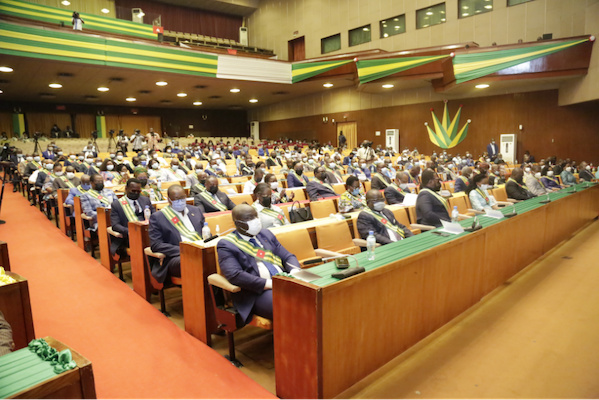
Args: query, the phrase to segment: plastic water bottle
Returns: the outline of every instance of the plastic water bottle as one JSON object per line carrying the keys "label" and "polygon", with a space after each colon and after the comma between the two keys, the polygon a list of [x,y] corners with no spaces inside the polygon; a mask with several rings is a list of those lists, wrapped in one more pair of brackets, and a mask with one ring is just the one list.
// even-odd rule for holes
{"label": "plastic water bottle", "polygon": [[451,218],[451,222],[453,223],[457,223],[458,222],[458,218],[459,214],[457,206],[454,206],[454,208],[452,212]]}
{"label": "plastic water bottle", "polygon": [[202,238],[205,239],[209,238],[211,236],[211,232],[207,222],[205,222],[203,227],[202,230]]}
{"label": "plastic water bottle", "polygon": [[373,231],[369,231],[369,234],[366,240],[367,244],[367,250],[368,260],[371,261],[375,260],[375,255],[376,239]]}
{"label": "plastic water bottle", "polygon": [[151,211],[149,206],[147,205],[146,204],[144,211],[144,215],[145,221],[149,222],[149,220],[151,216]]}
{"label": "plastic water bottle", "polygon": [[216,236],[220,236],[220,228],[218,224],[217,223],[215,230],[215,234]]}

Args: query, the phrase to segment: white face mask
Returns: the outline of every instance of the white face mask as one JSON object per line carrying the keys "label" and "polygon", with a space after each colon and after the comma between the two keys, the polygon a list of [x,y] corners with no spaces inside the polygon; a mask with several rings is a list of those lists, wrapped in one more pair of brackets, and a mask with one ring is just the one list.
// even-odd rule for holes
{"label": "white face mask", "polygon": [[38,156],[35,156],[34,159],[34,160],[38,162],[42,159]]}
{"label": "white face mask", "polygon": [[171,167],[173,171],[177,171],[179,167],[178,165],[175,165],[171,166]]}
{"label": "white face mask", "polygon": [[61,152],[60,150],[58,153],[59,156],[62,156],[63,154],[62,150]]}
{"label": "white face mask", "polygon": [[116,159],[120,161],[121,159],[122,161],[123,157],[122,155],[118,155],[117,157],[116,155]]}
{"label": "white face mask", "polygon": [[553,176],[554,174],[554,172],[552,171],[547,171],[547,176]]}
{"label": "white face mask", "polygon": [[277,190],[279,186],[279,183],[277,182],[271,182],[270,184],[271,190]]}
{"label": "white face mask", "polygon": [[107,170],[112,171],[114,169],[114,165],[111,164],[106,166]]}
{"label": "white face mask", "polygon": [[405,190],[406,189],[408,188],[408,185],[404,183],[401,183],[399,186],[400,188]]}
{"label": "white face mask", "polygon": [[82,161],[85,159],[84,156],[79,156],[78,159]]}
{"label": "white face mask", "polygon": [[526,167],[525,170],[525,172],[529,173],[531,171],[530,167]]}
{"label": "white face mask", "polygon": [[479,187],[483,190],[487,190],[491,188],[491,185],[485,184],[483,184]]}
{"label": "white face mask", "polygon": [[159,165],[155,163],[153,164],[152,165],[152,169],[158,169],[159,167]]}
{"label": "white face mask", "polygon": [[98,162],[94,164],[98,167],[101,167],[102,163],[103,162]]}
{"label": "white face mask", "polygon": [[197,169],[195,170],[196,174],[198,174],[204,170],[202,169]]}
{"label": "white face mask", "polygon": [[589,165],[588,164],[585,168],[588,170],[591,170],[591,166]]}
{"label": "white face mask", "polygon": [[571,167],[567,167],[566,170],[567,172],[571,172],[572,170],[572,168]]}
{"label": "white face mask", "polygon": [[53,164],[49,163],[45,165],[48,170],[52,170],[53,166]]}
{"label": "white face mask", "polygon": [[383,210],[385,206],[385,203],[383,202],[375,202],[373,206],[375,211],[379,211],[379,212]]}
{"label": "white face mask", "polygon": [[72,160],[75,160],[77,157],[74,155],[72,155],[68,157]]}
{"label": "white face mask", "polygon": [[538,173],[535,173],[535,176],[537,179],[541,177],[541,173],[540,172],[536,172]]}
{"label": "white face mask", "polygon": [[115,158],[115,154],[110,154],[110,158]]}
{"label": "white face mask", "polygon": [[66,175],[67,178],[69,179],[73,179],[75,177],[75,173],[71,172],[67,172]]}
{"label": "white face mask", "polygon": [[62,171],[58,171],[53,173],[57,176],[62,176],[63,174],[63,172]]}
{"label": "white face mask", "polygon": [[26,160],[29,161],[33,161],[33,157],[26,157]]}
{"label": "white face mask", "polygon": [[246,222],[248,225],[247,233],[251,235],[251,236],[255,236],[261,231],[262,227],[262,226],[261,222],[259,218],[256,218]]}
{"label": "white face mask", "polygon": [[361,168],[363,168],[363,169],[367,167],[367,164],[363,163],[361,164]]}

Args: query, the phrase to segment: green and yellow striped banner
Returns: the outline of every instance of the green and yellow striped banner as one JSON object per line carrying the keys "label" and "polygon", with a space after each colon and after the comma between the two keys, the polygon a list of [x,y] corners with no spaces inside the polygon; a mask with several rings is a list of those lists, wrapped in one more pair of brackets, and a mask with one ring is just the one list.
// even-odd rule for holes
{"label": "green and yellow striped banner", "polygon": [[106,124],[106,119],[104,115],[97,115],[96,118],[96,129],[98,134],[98,138],[105,138],[107,137]]}
{"label": "green and yellow striped banner", "polygon": [[12,119],[13,137],[21,137],[21,136],[25,130],[25,123],[24,114],[20,113],[13,113],[12,115]]}
{"label": "green and yellow striped banner", "polygon": [[61,32],[17,25],[4,22],[0,22],[0,54],[5,54],[63,61],[167,72],[179,73],[212,77],[216,77],[218,57],[214,55],[169,48],[165,48],[111,39],[101,38],[68,32]]}
{"label": "green and yellow striped banner", "polygon": [[[62,23],[66,26],[72,26],[72,14],[75,10],[52,7],[19,0],[0,0],[0,14],[5,15],[56,24],[58,25]],[[108,32],[121,35],[134,36],[149,39],[157,39],[157,35],[153,31],[153,26],[146,24],[142,24],[98,15],[83,13],[79,14],[85,23],[83,29],[88,29]]]}
{"label": "green and yellow striped banner", "polygon": [[453,60],[454,75],[458,84],[482,77],[516,65],[548,55],[591,40],[588,38],[585,39],[531,46],[524,48],[465,54],[457,54]]}
{"label": "green and yellow striped banner", "polygon": [[410,69],[438,60],[444,58],[449,57],[449,55],[441,55],[437,56],[405,57],[370,60],[357,60],[357,69],[360,83],[363,84],[375,80],[383,78],[390,75]]}
{"label": "green and yellow striped banner", "polygon": [[296,63],[292,64],[292,83],[296,83],[320,74],[341,66],[348,64],[353,60],[342,60],[340,61],[309,62],[300,63]]}
{"label": "green and yellow striped banner", "polygon": [[441,148],[446,149],[452,148],[456,146],[465,139],[470,121],[468,121],[460,131],[458,127],[461,114],[461,105],[459,108],[453,120],[451,120],[449,116],[447,102],[445,102],[443,115],[441,123],[432,109],[431,112],[433,119],[434,131],[427,123],[425,124],[429,135],[429,138],[433,144]]}

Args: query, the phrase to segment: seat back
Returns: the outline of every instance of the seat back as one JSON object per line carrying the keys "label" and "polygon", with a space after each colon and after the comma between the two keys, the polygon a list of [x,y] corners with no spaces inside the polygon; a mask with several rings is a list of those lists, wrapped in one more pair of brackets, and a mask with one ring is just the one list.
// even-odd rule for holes
{"label": "seat back", "polygon": [[392,210],[394,216],[397,221],[402,224],[409,228],[410,226],[410,222],[407,208],[397,208]]}
{"label": "seat back", "polygon": [[467,214],[468,212],[468,207],[466,201],[466,197],[468,196],[456,196],[458,197],[453,197],[449,198],[450,209],[451,208],[452,209],[456,206],[457,206],[458,212],[461,214]]}
{"label": "seat back", "polygon": [[218,225],[221,233],[235,227],[232,217],[231,212],[224,213],[212,216],[211,213],[206,214],[205,220],[208,224],[213,235],[216,233],[216,226]]}
{"label": "seat back", "polygon": [[305,190],[304,188],[289,188],[291,189],[286,189],[287,192],[292,192],[295,194],[294,197],[293,201],[298,201],[307,200]]}
{"label": "seat back", "polygon": [[312,215],[315,219],[328,217],[331,214],[337,213],[337,209],[336,209],[334,201],[329,199],[330,200],[310,201],[310,208]]}
{"label": "seat back", "polygon": [[336,193],[339,195],[343,194],[346,191],[345,184],[341,183],[336,183],[338,184],[333,184],[331,185]]}
{"label": "seat back", "polygon": [[317,258],[309,233],[306,229],[296,229],[291,231],[276,233],[277,238],[283,247],[291,253],[295,255],[300,263],[312,259]]}
{"label": "seat back", "polygon": [[371,188],[371,181],[364,181],[363,184],[365,192],[368,192]]}
{"label": "seat back", "polygon": [[219,185],[219,190],[227,194],[227,195],[238,194],[240,189],[239,185],[227,184],[225,185]]}
{"label": "seat back", "polygon": [[[162,182],[161,185],[160,189],[163,190],[165,190],[174,185],[181,185],[181,181],[171,181],[169,182]],[[183,187],[185,184],[182,185]]]}
{"label": "seat back", "polygon": [[337,221],[332,223],[324,225],[319,225],[315,227],[318,246],[318,248],[345,254],[356,254],[360,252],[360,248],[353,244],[352,238],[347,221]]}
{"label": "seat back", "polygon": [[251,194],[237,194],[235,195],[230,195],[229,197],[231,201],[237,205],[242,204],[245,202],[249,205],[253,204],[254,201]]}
{"label": "seat back", "polygon": [[455,185],[455,181],[446,181],[442,183],[442,188],[451,192],[452,193],[454,193]]}
{"label": "seat back", "polygon": [[502,187],[495,188],[491,190],[493,196],[497,201],[501,201],[503,202],[507,201],[507,193],[505,187],[506,186],[500,186]]}
{"label": "seat back", "polygon": [[231,179],[231,183],[235,183],[240,182],[244,183],[248,181],[250,178],[250,176],[234,176],[229,179]]}

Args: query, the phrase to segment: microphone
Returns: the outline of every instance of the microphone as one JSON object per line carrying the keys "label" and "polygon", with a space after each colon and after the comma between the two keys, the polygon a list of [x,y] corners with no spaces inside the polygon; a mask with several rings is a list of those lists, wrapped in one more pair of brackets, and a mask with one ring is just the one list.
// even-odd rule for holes
{"label": "microphone", "polygon": [[[354,255],[348,254],[340,254],[340,255],[323,258],[322,257],[322,261],[326,261],[340,259],[350,257],[356,262],[356,267],[359,267],[359,263],[357,259]],[[347,262],[347,264],[336,263],[336,267],[339,269],[345,269],[349,267],[349,262]]]}
{"label": "microphone", "polygon": [[549,196],[549,193],[546,193],[546,199],[539,202],[542,204],[547,204],[547,203],[551,202],[551,200]]}
{"label": "microphone", "polygon": [[206,239],[203,240],[204,243],[206,243],[215,239],[219,237],[236,229],[237,228],[233,227],[225,231],[219,235],[212,235]]}

